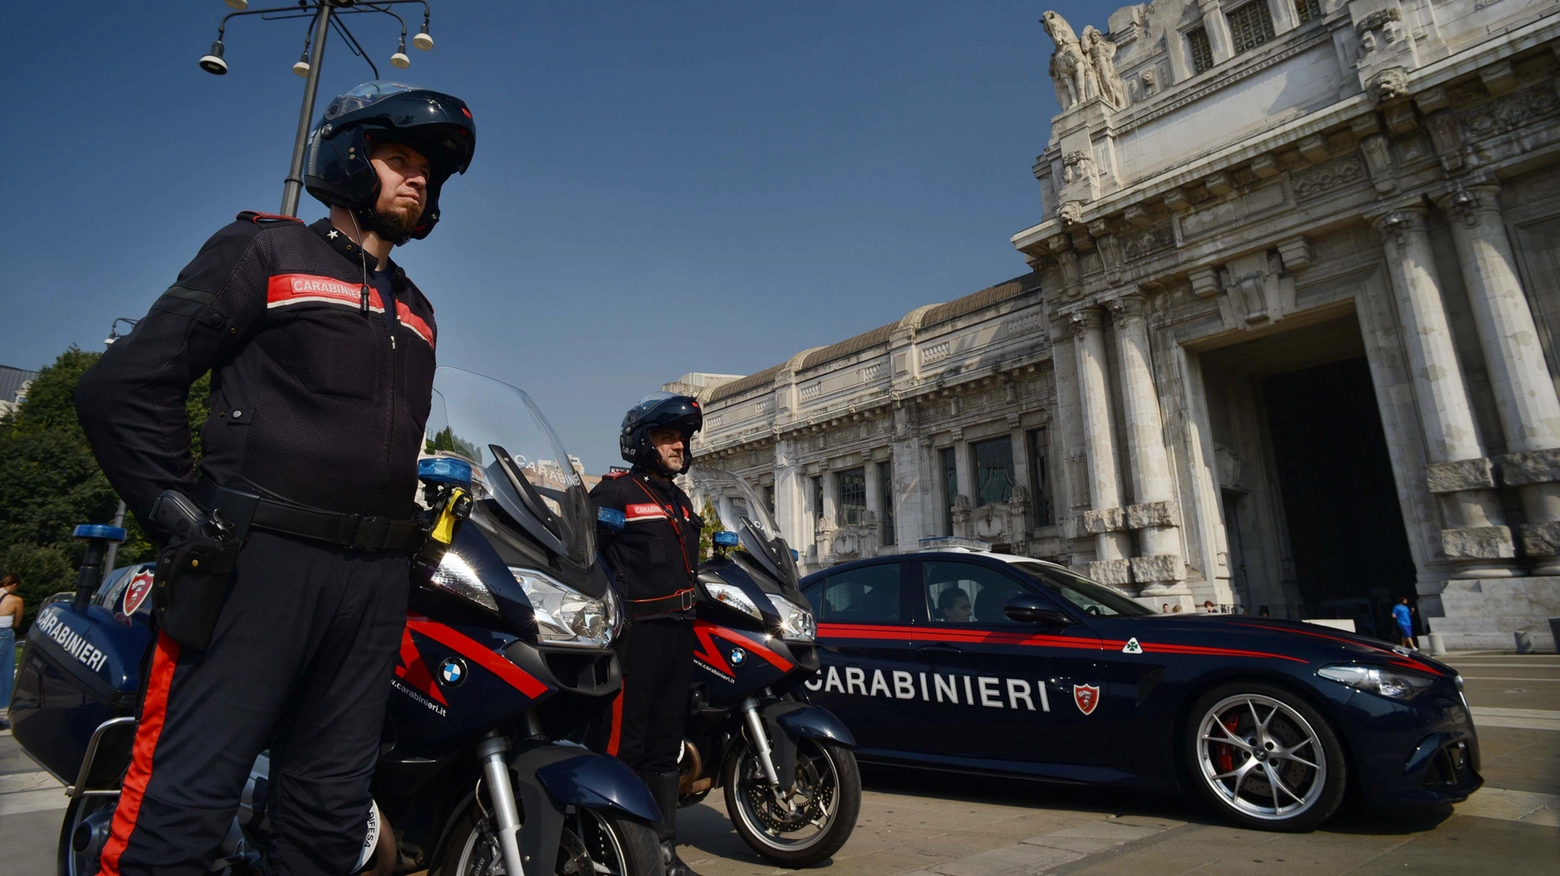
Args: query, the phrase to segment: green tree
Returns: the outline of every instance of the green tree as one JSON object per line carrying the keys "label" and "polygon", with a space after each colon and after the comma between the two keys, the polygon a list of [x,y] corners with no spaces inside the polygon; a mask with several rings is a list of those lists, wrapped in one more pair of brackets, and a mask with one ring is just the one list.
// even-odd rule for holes
{"label": "green tree", "polygon": [[700,512],[700,516],[703,522],[700,538],[700,545],[699,554],[701,561],[708,559],[713,555],[714,546],[713,539],[715,533],[722,530],[722,525],[718,511],[707,499]]}
{"label": "green tree", "polygon": [[17,631],[18,636],[23,635],[49,595],[74,589],[76,576],[75,568],[65,552],[55,547],[24,543],[18,543],[0,550],[0,569],[17,574],[21,581],[17,594],[24,599],[24,612],[23,623]]}
{"label": "green tree", "polygon": [[[102,355],[72,347],[39,372],[29,389],[25,400],[12,414],[0,419],[0,500],[0,574],[12,570],[23,576],[23,590],[34,597],[74,587],[73,567],[81,558],[83,545],[72,538],[73,527],[86,522],[110,523],[119,500],[93,457],[75,410],[74,394],[79,379]],[[117,555],[120,566],[150,559],[155,549],[132,514],[126,516],[127,539]],[[209,412],[209,374],[192,386],[187,403],[193,431],[192,450],[199,456],[199,428]],[[38,604],[30,600],[29,611]]]}

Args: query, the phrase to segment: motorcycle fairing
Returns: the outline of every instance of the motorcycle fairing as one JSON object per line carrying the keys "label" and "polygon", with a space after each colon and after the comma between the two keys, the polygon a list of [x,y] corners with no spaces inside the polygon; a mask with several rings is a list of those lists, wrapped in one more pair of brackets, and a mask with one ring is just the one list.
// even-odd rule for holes
{"label": "motorcycle fairing", "polygon": [[660,812],[642,780],[619,760],[574,746],[543,744],[520,750],[510,758],[510,767],[516,776],[515,792],[526,818],[526,829],[521,832],[521,851],[526,860],[534,862],[533,872],[554,873],[567,806],[613,809],[652,824],[660,819]]}
{"label": "motorcycle fairing", "polygon": [[773,761],[782,788],[794,787],[797,767],[798,739],[805,738],[830,740],[854,748],[854,739],[837,717],[822,708],[792,701],[776,701],[762,707],[760,713],[771,741]]}

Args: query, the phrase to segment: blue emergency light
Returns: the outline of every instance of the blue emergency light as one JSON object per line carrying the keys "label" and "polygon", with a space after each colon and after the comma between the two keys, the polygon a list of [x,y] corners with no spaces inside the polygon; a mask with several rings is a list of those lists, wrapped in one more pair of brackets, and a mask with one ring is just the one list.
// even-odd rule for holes
{"label": "blue emergency light", "polygon": [[728,548],[737,547],[739,543],[739,536],[736,532],[722,530],[713,534],[713,544],[717,547]]}
{"label": "blue emergency light", "polygon": [[464,460],[440,456],[420,459],[418,463],[418,478],[425,483],[451,486],[470,487],[473,477],[471,465]]}
{"label": "blue emergency light", "polygon": [[626,525],[626,518],[624,513],[615,509],[602,507],[598,509],[597,514],[598,523],[613,531],[622,531]]}
{"label": "blue emergency light", "polygon": [[79,539],[101,539],[118,543],[125,541],[127,534],[125,528],[102,524],[82,524],[74,528],[73,537]]}

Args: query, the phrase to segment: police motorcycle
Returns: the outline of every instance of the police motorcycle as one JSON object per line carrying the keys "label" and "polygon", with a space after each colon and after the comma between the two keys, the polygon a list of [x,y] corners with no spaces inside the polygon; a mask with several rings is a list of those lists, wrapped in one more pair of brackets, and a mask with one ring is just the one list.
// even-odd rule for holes
{"label": "police motorcycle", "polygon": [[[622,685],[612,641],[621,630],[621,610],[595,555],[593,514],[580,477],[540,410],[519,388],[443,366],[437,372],[425,457],[419,463],[431,544],[417,558],[399,662],[394,672],[359,869],[379,874],[427,871],[432,876],[659,876],[664,870],[653,824],[661,815],[643,782],[619,761],[561,740],[607,705]],[[27,752],[68,787],[69,802],[59,840],[59,872],[68,876],[96,873],[131,755],[141,660],[154,640],[151,566],[130,567],[99,585],[104,545],[124,532],[107,527],[81,527],[77,534],[90,542],[74,596],[45,605],[28,636],[11,711],[15,737]],[[212,873],[261,872],[267,845],[268,756],[258,758]]]}
{"label": "police motorcycle", "polygon": [[691,499],[707,518],[713,508],[721,526],[713,536],[713,556],[697,568],[695,671],[685,743],[680,760],[682,806],[698,803],[716,786],[723,787],[727,812],[739,836],[758,854],[784,866],[801,867],[823,862],[842,847],[854,829],[861,804],[861,782],[851,733],[833,713],[805,702],[792,694],[821,667],[815,648],[816,626],[808,601],[800,592],[794,556],[764,502],[745,481],[730,472],[700,465],[685,475]]}

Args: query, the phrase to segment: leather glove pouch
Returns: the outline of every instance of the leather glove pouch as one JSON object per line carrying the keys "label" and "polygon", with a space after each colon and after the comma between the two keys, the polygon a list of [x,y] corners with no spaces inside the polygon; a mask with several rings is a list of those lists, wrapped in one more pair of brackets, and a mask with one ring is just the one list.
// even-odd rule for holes
{"label": "leather glove pouch", "polygon": [[235,542],[196,534],[161,551],[155,575],[153,597],[154,612],[160,629],[184,647],[203,649],[209,646],[223,605],[228,595],[228,584],[239,547]]}

